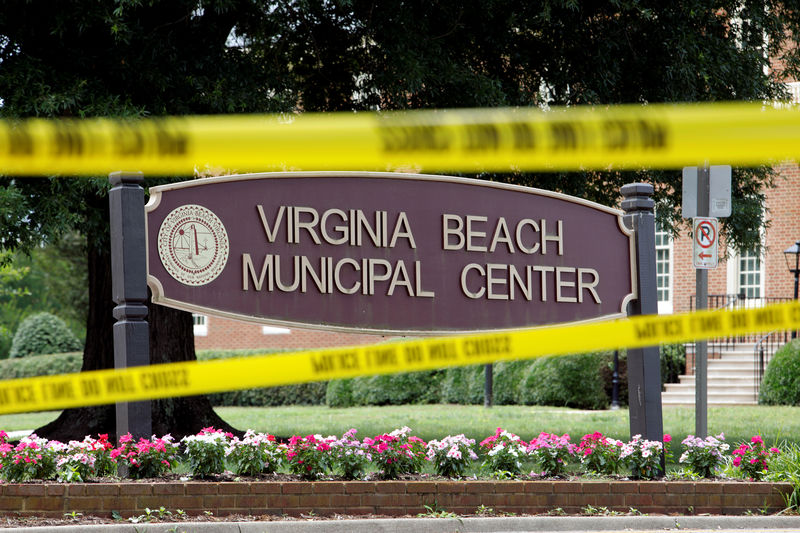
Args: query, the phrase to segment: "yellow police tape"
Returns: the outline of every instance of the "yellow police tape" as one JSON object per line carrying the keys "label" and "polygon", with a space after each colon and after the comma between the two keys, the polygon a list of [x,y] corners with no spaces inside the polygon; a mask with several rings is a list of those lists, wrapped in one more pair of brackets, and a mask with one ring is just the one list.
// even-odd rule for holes
{"label": "yellow police tape", "polygon": [[743,103],[721,103],[555,108],[545,111],[533,108],[409,111],[405,112],[169,117],[134,121],[113,119],[0,121],[0,174],[23,175],[98,175],[120,170],[162,175],[280,170],[387,170],[464,171],[561,170],[656,167],[673,168],[710,162],[737,165],[772,164],[797,157],[800,144],[800,110],[793,107]]}
{"label": "yellow police tape", "polygon": [[0,382],[0,413],[35,411],[209,393],[221,391],[273,386],[367,375],[413,371],[600,350],[637,347],[759,332],[800,328],[800,303],[792,302],[760,308],[722,312],[710,311],[662,316],[647,316],[615,321],[562,326],[498,333],[427,339],[374,345],[210,361],[173,363],[118,370],[105,370]]}

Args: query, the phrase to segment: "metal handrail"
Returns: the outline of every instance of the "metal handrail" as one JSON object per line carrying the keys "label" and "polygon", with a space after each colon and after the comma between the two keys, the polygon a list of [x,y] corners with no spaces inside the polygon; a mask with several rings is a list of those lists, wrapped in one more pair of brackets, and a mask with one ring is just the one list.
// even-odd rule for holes
{"label": "metal handrail", "polygon": [[[724,311],[730,307],[733,308],[740,300],[743,301],[747,299],[746,293],[742,292],[743,293],[735,294],[709,295],[706,297],[713,302],[718,302],[723,298],[725,302],[724,305],[711,307],[710,310],[715,311]],[[723,344],[725,349],[736,345],[736,338],[725,337],[724,342],[719,342],[719,339],[710,339],[707,344],[717,346],[721,351]],[[696,295],[690,295],[690,311],[694,310],[693,304],[696,300]],[[690,343],[694,346],[696,343]]]}
{"label": "metal handrail", "polygon": [[[748,298],[743,292],[739,294],[726,294],[708,295],[709,309],[716,310],[723,310],[747,305],[748,302],[752,302],[754,307],[759,306],[759,304],[768,304],[793,300],[791,297],[752,297]],[[741,342],[753,341],[753,336],[749,336],[728,337],[712,339],[708,341],[709,346],[714,345],[722,349],[728,349],[735,346]],[[689,300],[690,311],[694,310],[695,295],[690,295]]]}
{"label": "metal handrail", "polygon": [[764,359],[765,356],[763,342],[776,331],[772,331],[759,338],[754,348],[754,398],[756,402],[758,402],[760,390],[760,385],[763,378],[763,372],[765,368]]}
{"label": "metal handrail", "polygon": [[[780,345],[788,341],[789,332],[775,330],[761,336],[755,341],[753,357],[754,365],[754,397],[757,402],[766,366]],[[714,310],[722,310],[747,305],[747,302],[752,302],[756,307],[760,303],[764,304],[792,300],[790,297],[770,297],[748,298],[743,294],[730,294],[708,295],[709,307]],[[712,351],[712,346],[719,350],[735,348],[738,344],[753,340],[753,335],[710,339],[708,342],[710,355]],[[693,310],[695,295],[690,295],[690,309]]]}

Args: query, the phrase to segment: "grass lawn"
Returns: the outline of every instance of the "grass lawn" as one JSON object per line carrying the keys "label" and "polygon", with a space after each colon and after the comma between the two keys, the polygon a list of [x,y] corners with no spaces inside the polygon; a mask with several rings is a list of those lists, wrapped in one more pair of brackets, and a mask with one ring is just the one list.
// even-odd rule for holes
{"label": "grass lawn", "polygon": [[[340,435],[352,427],[359,429],[359,437],[372,436],[406,425],[413,429],[414,434],[426,440],[462,433],[478,441],[492,434],[498,426],[529,440],[543,430],[560,434],[569,433],[575,443],[585,434],[597,431],[621,440],[629,440],[628,409],[613,411],[586,411],[563,408],[532,406],[498,406],[488,409],[478,406],[448,405],[407,405],[401,406],[367,407],[332,409],[322,406],[299,406],[266,408],[248,407],[217,407],[217,412],[234,427],[272,433],[281,436],[315,433]],[[731,444],[749,439],[753,434],[761,434],[769,445],[783,440],[800,444],[800,407],[747,406],[710,408],[708,414],[708,429],[711,434],[725,433],[727,442]],[[679,442],[688,434],[694,433],[694,407],[664,407],[664,431]],[[59,412],[49,412],[0,415],[0,429],[8,432],[39,427],[56,418]]]}
{"label": "grass lawn", "polygon": [[61,411],[43,411],[45,412],[25,413],[0,415],[0,429],[7,432],[23,430],[31,430],[42,426],[56,419]]}

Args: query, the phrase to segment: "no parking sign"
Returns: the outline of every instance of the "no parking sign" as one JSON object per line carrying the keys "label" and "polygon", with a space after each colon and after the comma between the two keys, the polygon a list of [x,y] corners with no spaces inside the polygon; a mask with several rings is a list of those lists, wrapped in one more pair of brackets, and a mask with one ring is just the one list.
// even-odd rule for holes
{"label": "no parking sign", "polygon": [[693,266],[697,269],[713,269],[717,267],[718,263],[718,219],[711,217],[695,217],[693,220]]}

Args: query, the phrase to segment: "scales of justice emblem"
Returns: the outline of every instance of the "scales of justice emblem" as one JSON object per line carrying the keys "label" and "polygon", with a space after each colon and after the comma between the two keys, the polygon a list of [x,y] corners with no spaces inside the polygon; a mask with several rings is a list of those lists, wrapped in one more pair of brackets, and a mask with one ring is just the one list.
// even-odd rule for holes
{"label": "scales of justice emblem", "polygon": [[219,218],[210,210],[199,205],[189,204],[177,208],[170,212],[161,224],[157,240],[159,256],[164,267],[173,278],[188,286],[201,286],[209,283],[218,277],[226,265],[229,253],[229,239],[224,226]]}

